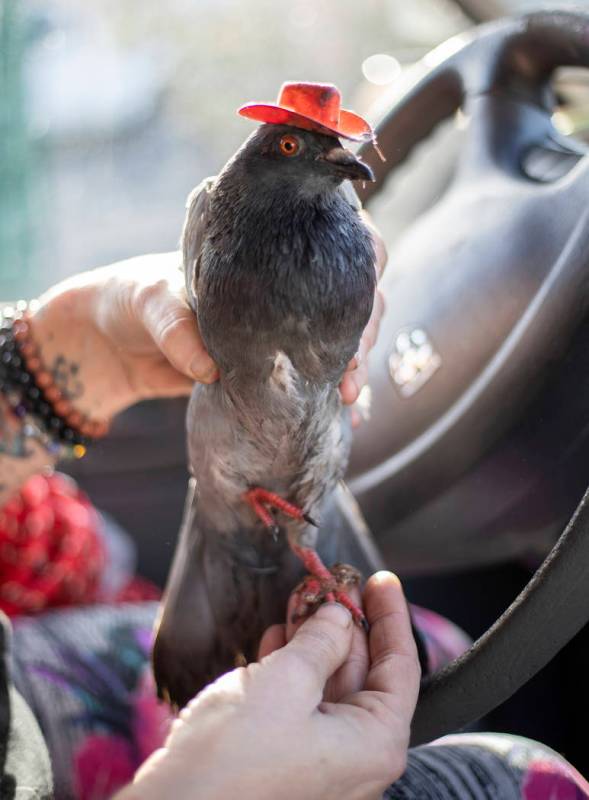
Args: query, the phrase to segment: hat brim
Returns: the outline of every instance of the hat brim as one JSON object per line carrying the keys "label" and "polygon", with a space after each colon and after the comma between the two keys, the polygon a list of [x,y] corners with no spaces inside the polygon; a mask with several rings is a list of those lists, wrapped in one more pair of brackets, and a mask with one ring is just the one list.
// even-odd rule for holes
{"label": "hat brim", "polygon": [[279,105],[250,103],[237,110],[240,115],[262,123],[291,125],[297,127],[351,140],[360,142],[372,139],[374,135],[371,126],[361,117],[353,112],[344,109],[340,110],[339,127],[333,128],[325,125],[311,116],[305,115]]}

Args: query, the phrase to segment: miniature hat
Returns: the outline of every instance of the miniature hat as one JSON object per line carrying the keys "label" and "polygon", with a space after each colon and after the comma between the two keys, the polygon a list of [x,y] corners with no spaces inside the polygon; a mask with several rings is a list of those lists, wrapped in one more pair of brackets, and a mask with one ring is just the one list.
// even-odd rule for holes
{"label": "miniature hat", "polygon": [[331,84],[289,82],[282,84],[277,103],[247,103],[238,110],[239,115],[264,123],[284,124],[309,130],[314,130],[325,134],[357,141],[374,140],[374,133],[368,122],[353,112],[340,108],[341,95],[337,87]]}

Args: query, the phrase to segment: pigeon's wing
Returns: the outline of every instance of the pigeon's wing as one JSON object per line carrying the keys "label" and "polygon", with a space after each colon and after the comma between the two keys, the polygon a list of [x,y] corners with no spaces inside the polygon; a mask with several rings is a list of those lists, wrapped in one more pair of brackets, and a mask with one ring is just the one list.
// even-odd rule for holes
{"label": "pigeon's wing", "polygon": [[187,201],[187,212],[181,239],[181,245],[186,289],[189,302],[193,309],[196,310],[197,287],[202,249],[207,228],[210,210],[210,196],[216,178],[210,177],[202,181],[190,194]]}

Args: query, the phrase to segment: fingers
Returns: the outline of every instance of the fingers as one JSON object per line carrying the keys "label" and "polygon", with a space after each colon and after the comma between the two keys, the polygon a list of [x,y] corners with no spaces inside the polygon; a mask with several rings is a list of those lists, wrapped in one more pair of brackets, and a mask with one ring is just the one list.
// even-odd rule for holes
{"label": "fingers", "polygon": [[342,401],[345,405],[351,405],[356,402],[368,376],[367,365],[362,365],[362,367],[354,368],[349,367],[344,375],[339,388]]}
{"label": "fingers", "polygon": [[[349,695],[361,691],[364,687],[369,667],[368,639],[364,630],[359,625],[353,624],[352,640],[349,653],[344,663],[332,676],[328,681],[324,693],[324,700],[328,702],[338,702]],[[360,602],[360,593],[357,589],[350,593],[355,602]]]}
{"label": "fingers", "polygon": [[212,383],[218,378],[218,372],[216,366],[206,350],[198,329],[195,316],[186,304],[177,296],[170,292],[165,280],[145,288],[140,294],[138,302],[138,311],[147,331],[160,351],[173,367],[188,378],[204,383]]}
{"label": "fingers", "polygon": [[168,320],[159,321],[152,332],[155,341],[162,353],[177,370],[188,377],[203,383],[213,383],[218,377],[218,371],[215,364],[206,351],[198,330],[194,316],[188,309],[184,310],[178,308]]}
{"label": "fingers", "polygon": [[363,209],[360,213],[366,227],[370,230],[373,240],[376,257],[376,265],[378,278],[381,277],[388,260],[388,256],[385,243],[368,212]]}
{"label": "fingers", "polygon": [[[368,643],[366,633],[357,625],[353,625],[352,638],[349,654],[342,666],[329,678],[325,687],[323,699],[330,702],[337,702],[347,695],[360,691],[364,686],[369,664]],[[286,628],[286,641],[290,641],[303,623],[303,620],[293,621],[293,615],[297,602],[297,595],[293,593],[289,601]],[[353,587],[348,594],[359,606],[361,602],[361,595],[358,587]]]}
{"label": "fingers", "polygon": [[[385,309],[385,303],[384,296],[378,288],[375,293],[373,306],[370,318],[361,338],[360,355],[367,355],[376,342],[382,317]],[[364,348],[362,352],[362,344]]]}
{"label": "fingers", "polygon": [[340,393],[344,404],[350,405],[356,402],[361,391],[368,379],[368,354],[373,347],[377,338],[381,320],[385,309],[385,302],[382,293],[377,289],[375,295],[371,316],[361,338],[357,355],[351,360],[340,385]]}
{"label": "fingers", "polygon": [[273,625],[266,630],[260,642],[258,653],[258,661],[260,661],[264,658],[285,645],[287,641],[285,625]]}
{"label": "fingers", "polygon": [[373,240],[375,245],[376,257],[376,265],[378,278],[380,279],[388,261],[388,256],[385,243],[375,227],[373,230]]}
{"label": "fingers", "polygon": [[[372,313],[368,323],[361,337],[358,354],[350,362],[340,385],[340,392],[343,404],[350,405],[356,402],[361,391],[368,379],[368,372],[367,357],[369,352],[375,344],[381,320],[385,307],[384,298],[381,292],[377,288],[375,296]],[[377,281],[382,275],[388,259],[385,243],[366,210],[360,212],[364,222],[371,232],[375,248]]]}
{"label": "fingers", "polygon": [[382,692],[396,708],[412,716],[419,688],[420,671],[416,647],[413,637],[408,609],[401,585],[397,577],[391,573],[380,572],[370,578],[365,588],[364,599],[365,610],[370,626],[369,645],[371,666],[367,678],[365,686],[368,691]]}
{"label": "fingers", "polygon": [[[350,652],[354,626],[350,612],[341,605],[334,603],[329,603],[322,606],[296,630],[292,639],[277,655],[280,659],[279,668],[284,678],[291,676],[294,689],[301,697],[302,703],[311,708],[315,708],[321,701],[326,682],[346,660]],[[277,668],[279,663],[277,659],[274,663]]]}

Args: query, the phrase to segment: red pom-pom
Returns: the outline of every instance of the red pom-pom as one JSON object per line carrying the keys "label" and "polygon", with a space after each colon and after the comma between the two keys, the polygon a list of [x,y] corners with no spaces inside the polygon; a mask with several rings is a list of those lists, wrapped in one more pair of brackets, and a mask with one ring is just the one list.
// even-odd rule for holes
{"label": "red pom-pom", "polygon": [[0,608],[10,616],[37,612],[48,607],[90,603],[97,600],[101,574],[104,568],[105,556],[98,532],[98,516],[90,503],[72,480],[59,474],[49,476],[33,476],[0,512]]}

